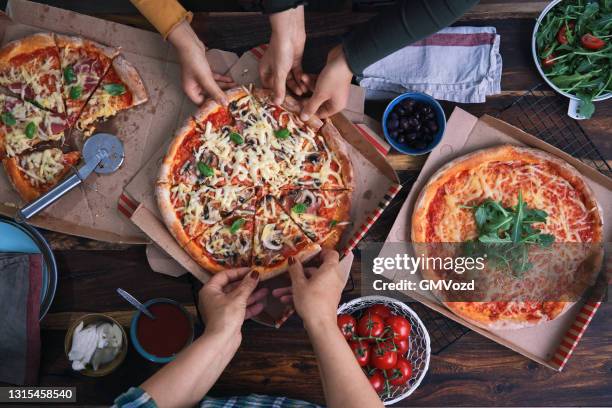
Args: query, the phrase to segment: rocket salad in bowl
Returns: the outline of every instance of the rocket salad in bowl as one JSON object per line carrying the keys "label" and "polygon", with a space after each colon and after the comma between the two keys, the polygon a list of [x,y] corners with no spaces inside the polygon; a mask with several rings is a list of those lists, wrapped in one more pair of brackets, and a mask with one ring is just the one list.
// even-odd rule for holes
{"label": "rocket salad in bowl", "polygon": [[[540,72],[551,86],[564,95],[577,101],[578,118],[590,118],[594,112],[594,101],[605,99],[612,96],[612,0],[560,0],[553,3],[542,12],[534,31],[534,56]],[[570,117],[572,108],[570,103]]]}

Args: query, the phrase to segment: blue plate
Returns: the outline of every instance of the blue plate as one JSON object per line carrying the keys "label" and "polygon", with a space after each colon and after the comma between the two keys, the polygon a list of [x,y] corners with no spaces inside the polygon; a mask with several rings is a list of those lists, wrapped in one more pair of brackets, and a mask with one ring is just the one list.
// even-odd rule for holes
{"label": "blue plate", "polygon": [[43,255],[43,259],[41,295],[40,320],[44,317],[49,309],[54,298],[57,284],[57,266],[53,254],[49,245],[41,234],[34,228],[26,224],[18,224],[11,218],[0,216],[0,252],[9,252],[38,253]]}
{"label": "blue plate", "polygon": [[[389,103],[384,112],[382,120],[383,133],[388,143],[397,150],[405,154],[412,155],[422,155],[431,152],[441,141],[445,131],[446,123],[446,118],[443,110],[440,104],[432,97],[424,93],[416,92],[408,92],[398,96]],[[416,149],[408,147],[407,145],[401,144],[391,137],[387,128],[387,120],[389,115],[396,105],[405,99],[412,99],[418,102],[431,106],[435,114],[439,130],[434,136],[432,141],[428,146],[423,149]]]}

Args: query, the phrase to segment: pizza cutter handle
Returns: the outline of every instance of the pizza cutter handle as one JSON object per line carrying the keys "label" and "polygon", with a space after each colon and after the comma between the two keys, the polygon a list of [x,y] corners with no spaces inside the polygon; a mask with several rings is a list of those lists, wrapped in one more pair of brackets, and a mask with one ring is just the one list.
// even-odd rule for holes
{"label": "pizza cutter handle", "polygon": [[72,174],[47,192],[34,201],[28,204],[16,212],[15,219],[18,223],[23,223],[45,209],[78,185],[82,183],[85,179],[96,167],[100,161],[100,157],[96,157],[98,159],[87,163],[76,171],[72,168]]}

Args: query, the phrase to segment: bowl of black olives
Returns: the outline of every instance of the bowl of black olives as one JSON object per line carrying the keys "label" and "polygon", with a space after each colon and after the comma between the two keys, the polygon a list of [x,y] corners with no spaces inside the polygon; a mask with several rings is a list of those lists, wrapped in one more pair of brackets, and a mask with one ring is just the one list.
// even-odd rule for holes
{"label": "bowl of black olives", "polygon": [[397,150],[405,154],[418,155],[429,153],[441,140],[445,131],[446,119],[443,109],[437,101],[426,93],[410,92],[401,95],[392,100],[385,110],[382,121],[383,131],[388,142]]}

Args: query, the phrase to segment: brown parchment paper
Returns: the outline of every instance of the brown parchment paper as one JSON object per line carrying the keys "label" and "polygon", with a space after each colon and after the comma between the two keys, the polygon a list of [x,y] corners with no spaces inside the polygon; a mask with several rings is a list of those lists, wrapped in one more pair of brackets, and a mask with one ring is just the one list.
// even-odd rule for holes
{"label": "brown parchment paper", "polygon": [[[423,187],[435,171],[450,160],[479,149],[507,143],[538,148],[560,157],[570,163],[580,171],[594,192],[602,208],[604,219],[604,241],[609,242],[612,237],[610,214],[612,210],[612,180],[577,159],[507,123],[486,115],[480,119],[456,107],[448,122],[446,133],[441,143],[431,152],[398,215],[385,242],[406,244],[406,251],[410,242],[411,218],[415,201]],[[533,360],[550,368],[557,368],[548,362],[553,356],[567,330],[574,322],[582,303],[577,303],[567,312],[555,320],[534,327],[517,330],[484,330],[455,315],[433,296],[430,292],[418,290],[404,293],[409,296],[446,316],[495,341]],[[380,251],[379,257],[394,256],[398,251],[398,247],[393,245],[393,252],[389,249]],[[391,271],[382,275],[393,281],[395,273]],[[411,279],[407,274],[402,274],[402,279]],[[414,276],[414,281],[418,282],[418,277]]]}

